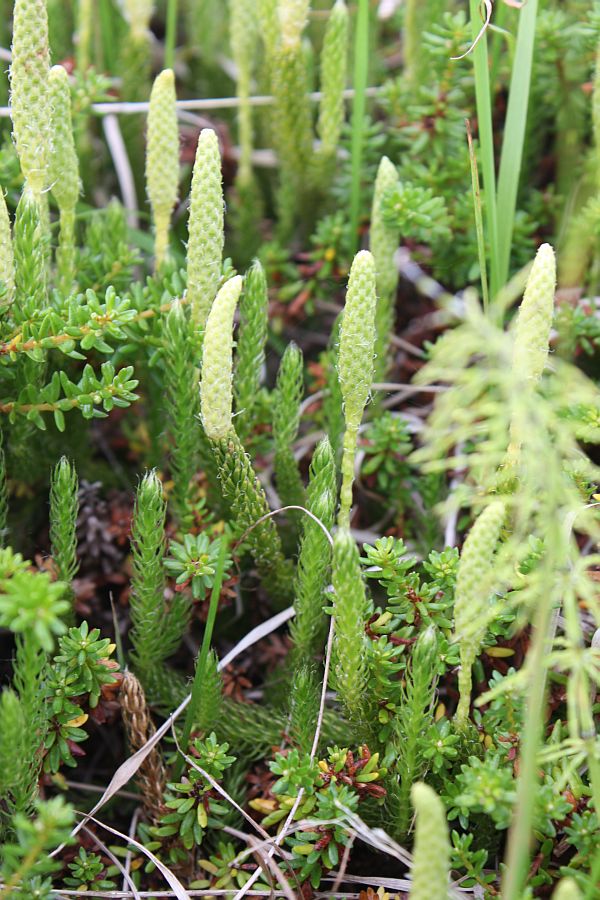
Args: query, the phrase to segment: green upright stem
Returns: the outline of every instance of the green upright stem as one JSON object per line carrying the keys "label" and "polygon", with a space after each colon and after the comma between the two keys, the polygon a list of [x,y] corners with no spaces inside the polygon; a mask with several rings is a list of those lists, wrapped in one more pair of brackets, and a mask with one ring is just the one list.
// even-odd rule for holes
{"label": "green upright stem", "polygon": [[343,453],[341,465],[342,481],[340,497],[340,508],[338,518],[338,524],[340,528],[350,528],[350,514],[352,505],[353,495],[354,468],[358,434],[358,428],[347,427],[344,434]]}
{"label": "green upright stem", "polygon": [[76,57],[76,70],[80,73],[85,73],[89,67],[90,63],[91,30],[92,18],[92,7],[91,0],[80,0],[79,5],[77,28]]}
{"label": "green upright stem", "polygon": [[[491,295],[495,296],[501,287],[499,271],[495,165],[492,117],[492,108],[490,87],[487,38],[485,33],[479,40],[473,52],[475,75],[476,101],[483,174],[484,198],[490,254],[490,265]],[[477,38],[482,26],[479,0],[470,0],[470,10],[473,39]]]}
{"label": "green upright stem", "polygon": [[[180,745],[185,753],[187,750],[193,725],[201,702],[201,696],[204,685],[204,676],[216,618],[223,579],[225,561],[227,556],[228,540],[224,534],[220,544],[220,550],[215,571],[214,581],[210,599],[208,614],[199,655],[197,660],[191,694],[191,699],[187,709]],[[175,769],[175,780],[180,779],[185,763],[183,754],[178,759]]]}
{"label": "green upright stem", "polygon": [[542,592],[534,623],[533,639],[527,658],[530,676],[525,725],[519,760],[519,774],[515,807],[515,816],[509,834],[505,870],[502,888],[502,900],[520,900],[526,875],[530,852],[531,835],[538,780],[537,756],[543,727],[547,673],[544,660],[547,651],[552,615],[552,607],[548,599],[553,594],[549,592]]}
{"label": "green upright stem", "polygon": [[169,216],[161,215],[157,215],[155,221],[155,239],[154,244],[155,266],[155,271],[158,272],[167,258],[169,246],[169,231],[170,221]]}
{"label": "green upright stem", "polygon": [[461,730],[465,730],[469,719],[472,685],[472,665],[473,661],[470,659],[461,659],[461,662],[458,674],[459,702],[455,713],[454,720],[457,728]]}
{"label": "green upright stem", "polygon": [[71,208],[65,208],[60,210],[60,223],[59,244],[57,249],[56,256],[60,286],[65,296],[73,292],[76,264],[75,227],[75,210]]}
{"label": "green upright stem", "polygon": [[167,5],[166,30],[165,41],[164,68],[173,68],[174,64],[177,24],[177,0],[168,0]]}
{"label": "green upright stem", "polygon": [[362,163],[364,144],[364,133],[366,109],[366,93],[368,74],[369,50],[369,0],[359,0],[356,24],[353,86],[354,90],[352,117],[351,163],[351,187],[350,220],[351,250],[353,255],[358,248],[359,239],[358,232],[360,205]]}
{"label": "green upright stem", "polygon": [[502,34],[501,29],[504,29],[507,14],[509,10],[508,6],[504,3],[496,4],[493,22],[497,30],[495,30],[491,40],[491,50],[490,54],[491,58],[490,79],[492,90],[492,95],[496,95],[495,86],[498,80],[498,75],[503,47],[507,37],[507,34]]}

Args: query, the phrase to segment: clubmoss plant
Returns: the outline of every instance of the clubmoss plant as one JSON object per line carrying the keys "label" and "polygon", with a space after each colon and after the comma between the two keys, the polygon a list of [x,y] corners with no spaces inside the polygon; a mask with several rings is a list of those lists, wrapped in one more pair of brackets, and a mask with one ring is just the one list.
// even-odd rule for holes
{"label": "clubmoss plant", "polygon": [[235,411],[235,427],[242,443],[248,437],[253,423],[253,411],[255,407],[263,373],[268,325],[268,292],[266,276],[261,264],[257,259],[251,266],[244,279],[244,287],[240,303],[240,323],[238,328],[234,385]]}
{"label": "clubmoss plant", "polygon": [[554,250],[549,244],[543,244],[537,252],[518,313],[515,328],[514,365],[523,378],[535,384],[540,380],[545,368],[549,352],[549,342],[554,312],[554,300],[556,285],[556,264]]}
{"label": "clubmoss plant", "polygon": [[375,360],[375,381],[384,382],[389,363],[388,356],[389,352],[390,336],[394,331],[394,315],[395,299],[399,276],[395,255],[399,244],[397,229],[384,217],[384,201],[390,192],[399,186],[399,180],[396,168],[385,155],[380,162],[375,183],[371,216],[370,237],[370,249],[375,261],[377,292]]}
{"label": "clubmoss plant", "polygon": [[25,733],[26,723],[17,693],[12,689],[6,686],[0,694],[0,760],[2,764],[0,771],[0,791],[4,801],[3,807],[0,811],[0,836],[4,835],[10,826],[13,800],[12,794],[22,775],[22,751],[25,745],[26,737]]}
{"label": "clubmoss plant", "polygon": [[307,24],[310,5],[310,0],[284,0],[280,4],[278,10],[281,42],[284,47],[297,47],[300,42],[302,33]]}
{"label": "clubmoss plant", "polygon": [[163,563],[165,552],[165,527],[166,503],[161,484],[155,472],[148,472],[141,481],[137,491],[132,528],[132,559],[133,563],[131,605],[132,628],[130,634],[132,649],[132,661],[151,703],[156,694],[165,660],[177,649],[189,620],[190,607],[188,598],[182,593],[176,593],[169,606],[164,599],[165,581]]}
{"label": "clubmoss plant", "polygon": [[0,857],[0,877],[2,884],[0,888],[0,899],[7,900],[17,894],[21,895],[46,897],[50,895],[51,881],[39,877],[60,868],[60,863],[50,857],[50,851],[62,844],[71,842],[71,831],[75,818],[74,809],[59,796],[44,801],[40,800],[36,802],[33,817],[22,814],[16,815],[14,821],[14,838],[2,846],[2,853]]}
{"label": "clubmoss plant", "polygon": [[[134,42],[145,43],[147,46],[150,38],[149,31],[150,23],[154,10],[154,4],[153,0],[124,0],[123,7],[126,18],[129,24],[131,37]],[[146,53],[148,48],[146,45]]]}
{"label": "clubmoss plant", "polygon": [[0,301],[0,315],[4,313],[7,307],[13,302],[15,286],[14,255],[10,221],[3,190],[0,189],[0,281],[4,288]]}
{"label": "clubmoss plant", "polygon": [[[0,558],[0,626],[7,628],[15,635],[16,650],[14,659],[12,687],[18,697],[20,716],[18,725],[10,751],[13,761],[0,759],[0,768],[11,771],[14,777],[4,801],[10,815],[31,812],[37,793],[38,781],[42,765],[42,755],[49,724],[46,712],[45,685],[46,669],[56,636],[64,633],[66,629],[63,620],[69,609],[69,603],[65,598],[66,585],[60,582],[51,583],[49,574],[30,571],[28,562],[8,548],[2,551]],[[9,700],[4,715],[14,716],[14,704]]]}
{"label": "clubmoss plant", "polygon": [[192,179],[189,219],[189,236],[187,258],[187,298],[191,307],[194,326],[203,331],[220,280],[224,242],[224,207],[221,170],[221,160],[217,135],[212,129],[203,129],[198,141]]}
{"label": "clubmoss plant", "polygon": [[233,390],[232,386],[233,370],[233,320],[238,301],[242,290],[243,280],[241,276],[235,276],[224,284],[214,301],[207,320],[202,363],[201,398],[202,421],[207,436],[213,441],[219,441],[226,437],[232,430]]}
{"label": "clubmoss plant", "polygon": [[249,101],[253,63],[258,35],[256,5],[254,0],[231,0],[230,15],[230,39],[233,59],[237,67],[237,95],[240,102],[238,121],[240,156],[237,180],[243,185],[249,184],[252,179],[252,151],[253,147],[252,124],[252,111]]}
{"label": "clubmoss plant", "polygon": [[489,624],[489,596],[494,584],[493,571],[493,560],[506,514],[504,502],[494,501],[482,512],[469,532],[462,551],[458,570],[454,611],[454,631],[460,647],[460,666],[458,679],[459,693],[459,702],[455,716],[457,727],[464,729],[467,725],[471,700],[472,670],[475,660],[481,649],[482,642]]}
{"label": "clubmoss plant", "polygon": [[188,48],[192,54],[194,75],[205,84],[210,77],[217,63],[217,56],[222,50],[226,37],[225,29],[226,23],[221,0],[185,0],[182,4],[185,17],[185,32],[188,37]]}
{"label": "clubmoss plant", "polygon": [[[541,254],[551,272],[541,278],[542,293],[529,291],[529,302],[536,297],[535,310],[523,318],[523,324],[535,322],[541,331],[526,338],[533,351],[526,351],[523,326],[507,333],[497,328],[477,305],[469,303],[465,323],[439,340],[428,364],[418,378],[436,378],[452,386],[437,399],[424,436],[425,445],[414,457],[429,460],[431,469],[465,464],[467,472],[460,501],[498,489],[498,469],[506,465],[507,447],[510,443],[511,478],[501,485],[509,516],[510,530],[503,542],[502,559],[511,559],[512,574],[526,561],[531,534],[545,547],[532,571],[529,566],[521,589],[512,593],[509,601],[533,627],[527,665],[527,711],[520,751],[519,774],[514,819],[509,836],[503,890],[510,900],[520,898],[527,876],[529,843],[539,785],[538,753],[543,731],[547,673],[555,631],[553,608],[565,604],[565,652],[562,657],[571,691],[579,684],[579,700],[567,706],[580,758],[588,760],[589,748],[584,737],[588,731],[589,707],[580,677],[571,677],[583,642],[575,597],[588,594],[587,566],[581,559],[579,541],[573,535],[574,522],[579,536],[596,530],[572,473],[590,469],[591,462],[583,456],[578,436],[582,434],[581,415],[597,407],[597,390],[580,371],[562,361],[554,360],[552,369],[539,379],[547,356],[541,340],[547,341],[553,292],[553,258],[549,250]],[[593,758],[589,775],[593,792],[600,792],[600,783]],[[478,435],[468,453],[451,454],[463,440],[470,441]]]}
{"label": "clubmoss plant", "polygon": [[372,385],[374,366],[375,321],[376,305],[376,274],[374,257],[367,251],[360,251],[352,263],[341,327],[338,360],[338,372],[343,401],[345,425],[342,465],[342,481],[339,520],[340,528],[349,527],[352,501],[352,487],[354,479],[354,464],[359,428]]}
{"label": "clubmoss plant", "polygon": [[449,892],[450,846],[445,808],[442,802],[431,787],[419,781],[412,787],[411,796],[416,815],[415,840],[409,897],[413,900],[429,900],[434,897],[438,900],[445,900]]}
{"label": "clubmoss plant", "polygon": [[237,70],[236,91],[239,103],[238,114],[239,163],[235,180],[234,190],[229,200],[231,229],[236,235],[232,242],[233,256],[241,263],[248,263],[260,247],[260,224],[264,211],[262,191],[254,175],[253,166],[254,127],[252,107],[250,101],[252,78],[256,62],[259,33],[258,15],[255,0],[230,0],[230,42],[233,60]]}
{"label": "clubmoss plant", "polygon": [[329,441],[326,437],[318,445],[312,458],[307,494],[307,508],[319,521],[317,522],[305,515],[296,576],[294,605],[296,613],[290,627],[294,647],[292,656],[299,664],[304,660],[312,660],[321,648],[326,622],[324,613],[325,593],[331,561],[331,544],[322,526],[331,531],[334,522],[337,497],[337,482],[335,462]]}
{"label": "clubmoss plant", "polygon": [[323,96],[320,104],[317,131],[321,141],[319,165],[320,169],[321,189],[328,187],[334,168],[345,116],[345,109],[343,93],[346,87],[349,34],[349,21],[348,10],[344,0],[336,0],[327,23],[322,47],[320,72],[321,82],[320,86]]}
{"label": "clubmoss plant", "polygon": [[148,198],[151,204],[155,235],[155,269],[159,270],[167,256],[171,215],[177,199],[179,176],[179,137],[176,110],[175,76],[171,69],[165,69],[155,79],[150,97],[147,128],[146,178]]}
{"label": "clubmoss plant", "polygon": [[[275,447],[275,457],[274,461],[276,484],[282,506],[305,506],[305,491],[293,450],[293,444],[297,437],[300,418],[300,405],[304,390],[304,369],[302,352],[294,343],[290,343],[284,352],[279,369],[273,400],[273,432]],[[289,511],[290,521],[294,523],[294,532],[298,529],[300,512]]]}
{"label": "clubmoss plant", "polygon": [[260,32],[264,45],[268,64],[272,61],[278,44],[280,31],[278,17],[278,0],[257,0],[257,12]]}
{"label": "clubmoss plant", "polygon": [[79,168],[73,133],[71,115],[71,96],[68,75],[63,66],[53,66],[48,77],[51,110],[52,142],[48,170],[49,185],[59,208],[60,220],[59,244],[56,253],[59,285],[65,294],[72,293],[76,267],[75,225],[75,212],[80,190]]}
{"label": "clubmoss plant", "polygon": [[[529,276],[524,296],[518,312],[514,333],[513,365],[516,373],[522,380],[526,390],[534,389],[542,376],[548,359],[550,336],[554,313],[554,300],[556,284],[556,263],[553,248],[548,244],[544,244],[539,249]],[[507,454],[507,472],[508,478],[517,460],[525,429],[529,427],[526,421],[513,417],[510,430],[511,441]]]}
{"label": "clubmoss plant", "polygon": [[310,159],[312,147],[312,135],[311,118],[307,95],[307,76],[302,44],[302,34],[306,25],[310,5],[309,0],[281,0],[278,9],[280,36],[271,71],[273,92],[275,97],[273,133],[281,169],[278,204],[279,210],[279,231],[282,239],[289,237],[298,211],[303,190],[303,181]]}
{"label": "clubmoss plant", "polygon": [[294,671],[291,685],[289,706],[290,714],[290,733],[294,743],[302,753],[309,754],[312,748],[319,707],[319,685],[315,673],[315,665],[304,665]]}
{"label": "clubmoss plant", "polygon": [[15,218],[14,237],[15,286],[15,302],[13,306],[13,314],[16,321],[21,322],[33,317],[35,313],[47,307],[47,276],[45,252],[46,237],[41,219],[41,207],[38,199],[32,190],[26,185],[18,204]]}
{"label": "clubmoss plant", "polygon": [[357,726],[364,728],[364,704],[367,687],[366,638],[364,623],[367,604],[365,587],[361,571],[359,554],[354,540],[347,529],[340,527],[335,535],[333,549],[333,569],[332,573],[334,596],[333,612],[335,623],[335,684],[339,698],[350,720]]}
{"label": "clubmoss plant", "polygon": [[94,11],[92,0],[80,0],[77,11],[77,17],[75,41],[76,57],[76,67],[77,71],[85,75],[90,65]]}
{"label": "clubmoss plant", "polygon": [[433,707],[438,678],[438,637],[434,625],[421,632],[414,646],[401,695],[401,702],[394,725],[394,744],[396,753],[397,783],[390,792],[394,805],[392,813],[395,831],[402,840],[406,839],[410,825],[409,801],[412,787],[418,779],[424,776],[428,766],[428,762],[424,752],[429,747],[428,733],[433,717]]}
{"label": "clubmoss plant", "polygon": [[78,497],[79,482],[75,468],[66,457],[62,457],[53,470],[50,489],[50,536],[53,560],[56,566],[59,580],[70,584],[78,570],[76,529],[79,506]]}
{"label": "clubmoss plant", "polygon": [[219,473],[222,491],[238,528],[245,534],[261,578],[268,583],[275,597],[288,597],[291,589],[291,571],[282,554],[280,538],[272,518],[268,517],[270,512],[264,491],[254,472],[250,461],[233,427],[232,420],[233,393],[232,388],[233,317],[242,287],[242,278],[236,275],[222,287],[215,299],[206,323],[201,384],[201,418],[207,437],[211,441]]}
{"label": "clubmoss plant", "polygon": [[326,394],[323,403],[323,412],[327,433],[336,461],[340,461],[344,430],[344,416],[342,392],[338,372],[339,341],[342,313],[337,318],[332,329],[324,359],[325,371]]}
{"label": "clubmoss plant", "polygon": [[189,524],[191,512],[190,506],[192,481],[195,472],[198,446],[199,378],[196,355],[196,345],[192,335],[189,318],[181,301],[175,300],[163,322],[165,349],[165,383],[167,404],[166,411],[169,422],[170,448],[170,470],[173,481],[173,490],[171,500],[174,517],[181,529]]}
{"label": "clubmoss plant", "polygon": [[11,93],[11,112],[14,137],[22,172],[34,196],[39,199],[43,190],[47,187],[47,168],[50,145],[50,108],[48,82],[50,63],[49,55],[47,10],[45,0],[16,0],[13,12],[13,28],[12,61],[10,69]]}
{"label": "clubmoss plant", "polygon": [[[124,0],[123,11],[129,27],[121,44],[119,71],[121,78],[121,95],[123,100],[130,102],[146,102],[150,89],[152,36],[150,32],[150,23],[154,8],[153,0]],[[144,186],[143,169],[145,116],[133,114],[123,118],[121,127],[132,168],[137,196],[142,198]]]}

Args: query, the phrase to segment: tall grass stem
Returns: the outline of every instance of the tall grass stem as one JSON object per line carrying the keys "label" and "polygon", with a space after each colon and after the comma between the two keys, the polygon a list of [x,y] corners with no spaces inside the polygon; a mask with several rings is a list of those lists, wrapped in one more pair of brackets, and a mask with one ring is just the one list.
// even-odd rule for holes
{"label": "tall grass stem", "polygon": [[548,573],[548,592],[541,597],[534,622],[533,640],[528,652],[527,662],[530,678],[527,699],[527,712],[519,760],[519,771],[514,819],[509,833],[505,868],[501,893],[503,900],[521,900],[530,853],[535,802],[539,779],[537,757],[542,734],[546,693],[547,670],[545,660],[551,641],[552,609],[550,599],[553,595],[551,578],[553,570]]}
{"label": "tall grass stem", "polygon": [[497,276],[499,280],[498,288],[505,286],[509,276],[510,258],[518,191],[522,165],[528,110],[538,4],[538,0],[529,0],[520,12],[515,56],[513,65],[499,171],[497,212],[498,220],[498,253]]}
{"label": "tall grass stem", "polygon": [[471,169],[472,187],[477,241],[483,304],[484,309],[487,313],[489,307],[489,293],[485,242],[479,173],[477,160],[474,148],[470,121],[466,119],[467,136]]}
{"label": "tall grass stem", "polygon": [[174,68],[174,63],[177,26],[177,12],[178,4],[177,0],[167,0],[166,32],[165,37],[164,68]]}
{"label": "tall grass stem", "polygon": [[[496,295],[500,288],[498,246],[495,164],[488,52],[486,33],[480,37],[472,52],[474,66],[477,114],[478,123],[484,195],[483,199],[486,217],[487,237],[490,250],[490,283],[492,298]],[[470,10],[473,40],[476,40],[481,29],[480,3],[476,0],[470,0]]]}

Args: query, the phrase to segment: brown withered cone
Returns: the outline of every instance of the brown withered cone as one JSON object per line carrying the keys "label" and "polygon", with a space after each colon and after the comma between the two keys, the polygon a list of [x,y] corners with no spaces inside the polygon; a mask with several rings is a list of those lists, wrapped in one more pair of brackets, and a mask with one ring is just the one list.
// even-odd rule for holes
{"label": "brown withered cone", "polygon": [[[142,685],[131,671],[125,670],[120,695],[122,716],[130,749],[134,752],[143,747],[156,731],[154,724],[151,718]],[[141,765],[135,777],[139,787],[144,808],[151,821],[156,821],[163,811],[163,794],[166,782],[165,770],[159,750],[155,746]]]}

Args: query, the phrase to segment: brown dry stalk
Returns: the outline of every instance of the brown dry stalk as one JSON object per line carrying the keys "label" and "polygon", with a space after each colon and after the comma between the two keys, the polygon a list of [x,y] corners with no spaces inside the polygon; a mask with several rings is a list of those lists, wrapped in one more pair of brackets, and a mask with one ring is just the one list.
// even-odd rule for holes
{"label": "brown dry stalk", "polygon": [[[126,669],[120,692],[122,717],[131,750],[135,752],[145,745],[154,734],[156,730],[150,715],[145,695],[141,684],[134,674]],[[142,762],[135,776],[140,790],[144,808],[151,820],[156,821],[164,810],[163,803],[163,792],[167,781],[160,751],[155,747]]]}

